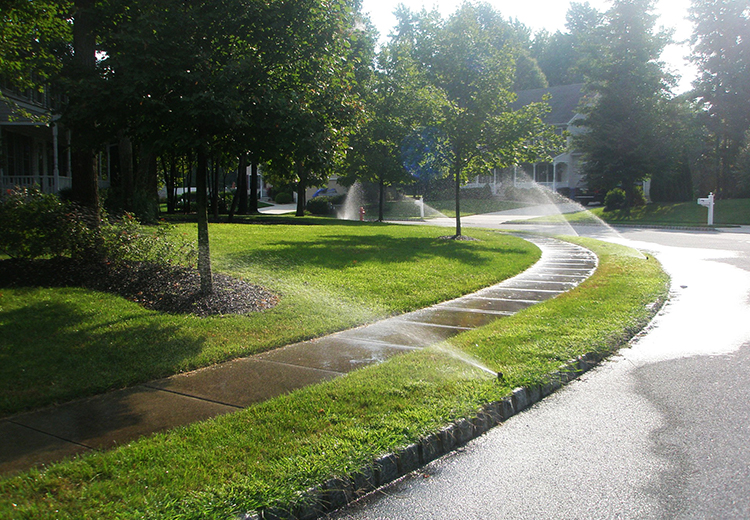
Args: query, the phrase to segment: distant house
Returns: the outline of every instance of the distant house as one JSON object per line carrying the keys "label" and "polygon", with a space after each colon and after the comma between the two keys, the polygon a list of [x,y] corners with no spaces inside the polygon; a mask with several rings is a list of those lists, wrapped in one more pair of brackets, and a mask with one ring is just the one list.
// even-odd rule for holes
{"label": "distant house", "polygon": [[[53,112],[57,107],[58,99],[50,94],[31,91],[22,92],[9,86],[0,79],[0,189],[4,191],[11,188],[37,186],[43,191],[49,193],[56,193],[71,186],[71,176],[70,133],[59,124]],[[100,176],[100,187],[107,187],[111,146],[98,155],[98,165]]]}
{"label": "distant house", "polygon": [[468,187],[489,186],[495,194],[502,188],[502,181],[511,182],[515,188],[530,188],[535,183],[574,198],[584,190],[585,186],[580,169],[581,153],[572,148],[572,137],[584,130],[574,123],[584,117],[578,110],[584,95],[583,84],[572,84],[517,92],[517,99],[513,107],[520,107],[531,103],[543,101],[544,95],[549,95],[550,112],[544,117],[544,122],[553,125],[560,135],[567,131],[568,138],[566,148],[550,162],[528,163],[518,164],[504,171],[495,171],[489,175],[477,177]]}

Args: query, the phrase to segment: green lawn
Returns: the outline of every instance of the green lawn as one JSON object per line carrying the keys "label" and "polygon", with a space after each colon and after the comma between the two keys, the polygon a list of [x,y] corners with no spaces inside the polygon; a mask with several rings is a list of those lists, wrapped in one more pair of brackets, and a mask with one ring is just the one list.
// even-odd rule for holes
{"label": "green lawn", "polygon": [[[695,202],[686,202],[682,203],[657,203],[649,204],[643,207],[626,210],[604,211],[603,207],[590,208],[590,213],[608,223],[617,224],[682,226],[706,226],[708,209],[699,205]],[[729,199],[716,201],[714,211],[714,225],[750,225],[750,199]],[[542,217],[525,221],[530,223],[555,221],[564,218],[571,222],[584,222],[593,220],[588,212],[577,212],[560,216]]]}
{"label": "green lawn", "polygon": [[[693,202],[688,202],[671,204],[663,203],[650,204],[641,208],[634,208],[628,211],[624,210],[605,212],[600,208],[592,210],[596,215],[608,222],[615,223],[686,225],[694,225],[699,226],[707,224],[708,209]],[[714,225],[750,225],[750,199],[728,199],[716,201],[714,209]]]}
{"label": "green lawn", "polygon": [[[501,211],[523,207],[524,203],[509,201],[502,201],[494,199],[461,199],[461,212],[462,216]],[[394,219],[416,219],[421,217],[421,210],[417,200],[410,198],[406,198],[402,200],[387,202],[384,206],[384,216],[385,220]],[[424,218],[431,218],[445,216],[455,218],[455,200],[431,200],[427,199],[425,205]],[[365,206],[367,219],[378,218],[378,204],[369,204]]]}
{"label": "green lawn", "polygon": [[[131,385],[348,328],[466,294],[516,274],[537,260],[539,250],[518,238],[471,230],[478,241],[440,240],[445,229],[314,219],[287,220],[258,218],[247,221],[276,224],[214,224],[210,226],[213,268],[264,286],[281,296],[280,304],[272,310],[251,315],[201,318],[156,313],[117,296],[74,288],[60,289],[38,288],[2,289],[0,293],[0,416]],[[177,224],[177,232],[195,236],[195,224]]]}
{"label": "green lawn", "polygon": [[[498,200],[499,199],[466,199],[462,198],[460,202],[461,215],[466,216],[503,211],[517,208],[529,205],[521,202]],[[455,200],[440,200],[432,201],[428,200],[427,204],[448,217],[455,218]]]}
{"label": "green lawn", "polygon": [[[300,493],[334,475],[350,474],[380,455],[406,445],[456,419],[472,415],[483,404],[507,396],[516,385],[541,383],[566,360],[586,352],[611,352],[646,325],[668,293],[668,279],[657,262],[630,249],[587,239],[574,239],[599,255],[600,263],[596,273],[573,291],[477,330],[460,335],[442,349],[428,349],[399,356],[328,383],[303,389],[236,413],[143,439],[109,452],[91,454],[38,471],[0,480],[0,518],[99,519],[236,518],[245,512],[272,505],[287,507],[299,500]],[[473,355],[494,370],[502,370],[505,376],[503,383],[445,353],[450,348]]]}

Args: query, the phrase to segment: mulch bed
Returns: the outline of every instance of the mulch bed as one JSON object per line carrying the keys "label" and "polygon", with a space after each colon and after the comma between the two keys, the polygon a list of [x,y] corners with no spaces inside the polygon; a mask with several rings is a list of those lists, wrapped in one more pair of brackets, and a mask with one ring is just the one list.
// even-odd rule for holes
{"label": "mulch bed", "polygon": [[138,303],[148,309],[174,314],[193,314],[203,317],[213,315],[246,314],[271,308],[278,303],[278,296],[262,287],[219,273],[213,273],[214,293],[207,295],[200,294],[200,277],[197,270],[182,267],[164,266],[139,262],[127,263],[85,262],[64,258],[55,258],[44,260],[22,260],[14,259],[0,261],[0,287],[78,287],[114,294]]}

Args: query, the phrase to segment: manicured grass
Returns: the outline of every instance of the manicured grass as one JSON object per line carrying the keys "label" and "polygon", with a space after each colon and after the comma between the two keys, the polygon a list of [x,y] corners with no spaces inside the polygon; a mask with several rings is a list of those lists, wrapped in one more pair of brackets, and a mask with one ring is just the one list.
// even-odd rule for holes
{"label": "manicured grass", "polygon": [[[503,211],[527,206],[528,204],[520,202],[499,200],[497,199],[462,199],[460,201],[461,215],[466,216]],[[455,199],[445,200],[427,201],[428,204],[448,217],[455,218]]]}
{"label": "manicured grass", "polygon": [[[699,205],[695,202],[686,202],[682,203],[659,203],[649,204],[643,207],[626,210],[604,211],[603,207],[590,208],[591,214],[609,223],[617,224],[693,226],[706,226],[708,209]],[[729,199],[716,201],[714,211],[714,225],[750,225],[750,199]],[[564,214],[563,218],[558,216],[542,217],[525,221],[530,223],[555,221],[564,218],[571,222],[584,222],[591,220],[591,216],[586,212]]]}
{"label": "manicured grass", "polygon": [[[493,199],[461,199],[461,212],[462,216],[501,211],[525,206],[526,204],[520,202],[504,201]],[[385,220],[394,219],[414,219],[421,218],[421,211],[418,200],[407,198],[403,200],[389,202],[384,205],[384,216]],[[425,201],[425,209],[424,214],[425,218],[431,218],[445,216],[455,218],[455,200],[429,200]],[[367,204],[366,209],[366,218],[370,219],[378,217],[378,204]]]}
{"label": "manicured grass", "polygon": [[[586,239],[574,239],[595,251],[601,260],[598,270],[591,278],[571,292],[480,329],[460,335],[442,349],[429,349],[400,356],[325,384],[306,388],[236,413],[141,440],[110,452],[94,454],[0,481],[0,518],[152,518],[236,518],[239,514],[269,505],[288,506],[295,503],[301,492],[333,475],[350,474],[380,455],[406,445],[456,419],[473,414],[482,404],[502,398],[518,385],[543,381],[545,375],[573,356],[592,351],[611,352],[644,326],[667,294],[668,280],[657,262],[630,249]],[[447,354],[451,348],[470,353],[494,370],[502,369],[506,377],[503,382]]]}
{"label": "manicured grass", "polygon": [[[252,222],[276,222],[272,225],[216,224],[210,226],[213,268],[267,287],[282,297],[277,308],[252,315],[201,318],[152,312],[117,296],[74,288],[60,289],[38,288],[4,289],[0,290],[0,416],[132,385],[340,330],[466,294],[516,274],[538,259],[538,249],[517,238],[471,230],[478,241],[439,240],[446,230],[436,228],[350,223],[326,219],[300,219],[292,226],[279,219],[251,219]],[[177,224],[177,232],[195,236],[194,224]]]}

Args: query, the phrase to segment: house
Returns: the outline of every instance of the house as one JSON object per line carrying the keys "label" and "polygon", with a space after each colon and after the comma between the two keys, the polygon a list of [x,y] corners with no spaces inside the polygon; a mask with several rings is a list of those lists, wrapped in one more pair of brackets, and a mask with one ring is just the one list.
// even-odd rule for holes
{"label": "house", "polygon": [[[0,78],[0,189],[4,192],[11,188],[38,186],[44,193],[55,193],[71,187],[71,153],[70,149],[71,133],[58,123],[58,117],[54,115],[54,110],[58,108],[59,98],[50,94],[48,90],[43,93],[30,90],[20,91],[11,87]],[[112,147],[108,147],[96,157],[100,178],[99,185],[101,189],[109,186],[108,182]]]}
{"label": "house", "polygon": [[69,135],[60,128],[51,115],[55,100],[47,93],[41,93],[30,90],[23,92],[0,82],[0,187],[4,191],[16,187],[26,187],[36,185],[45,192],[57,192],[70,186],[70,176]]}
{"label": "house", "polygon": [[572,84],[517,92],[517,101],[513,104],[515,108],[542,101],[547,94],[549,97],[550,112],[544,117],[544,122],[554,126],[559,135],[567,135],[567,145],[551,162],[527,163],[515,165],[503,171],[493,171],[490,175],[480,176],[466,187],[489,186],[495,195],[503,186],[503,178],[517,188],[531,188],[535,183],[572,198],[578,198],[586,188],[580,168],[581,154],[572,147],[572,137],[584,130],[574,123],[584,117],[578,110],[584,95],[583,84]]}

